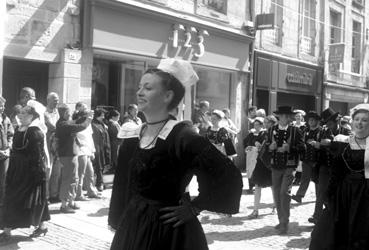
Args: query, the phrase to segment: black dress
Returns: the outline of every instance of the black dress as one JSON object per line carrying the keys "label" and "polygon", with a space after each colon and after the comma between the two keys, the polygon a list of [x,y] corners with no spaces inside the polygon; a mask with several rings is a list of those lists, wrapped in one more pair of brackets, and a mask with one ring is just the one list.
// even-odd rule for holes
{"label": "black dress", "polygon": [[6,182],[5,200],[3,210],[3,214],[2,227],[13,228],[25,228],[31,226],[38,226],[40,222],[50,220],[46,196],[45,152],[44,151],[44,136],[40,129],[36,127],[30,127],[25,131],[16,131],[13,140],[13,147],[10,155],[9,168],[7,173]]}
{"label": "black dress", "polygon": [[118,166],[115,176],[109,213],[109,225],[116,229],[115,236],[110,249],[117,250],[208,250],[206,239],[201,225],[196,217],[190,221],[174,229],[172,224],[164,224],[160,219],[159,209],[166,206],[176,206],[184,195],[186,187],[195,173],[199,183],[199,196],[190,202],[201,210],[208,210],[221,213],[233,214],[238,212],[240,198],[242,190],[242,178],[240,172],[227,157],[222,154],[205,138],[197,134],[192,128],[191,124],[184,122],[178,123],[170,120],[161,131],[154,148],[148,149],[139,148],[139,141],[138,137],[125,138],[120,149],[118,159]]}
{"label": "black dress", "polygon": [[365,179],[364,174],[364,150],[352,150],[348,143],[336,143],[335,148],[338,149],[338,155],[335,157],[332,168],[332,173],[327,193],[327,202],[328,208],[325,209],[318,223],[315,227],[312,233],[312,238],[310,246],[310,250],[360,250],[369,249],[369,180]]}
{"label": "black dress", "polygon": [[[272,186],[272,182],[271,171],[262,161],[259,157],[258,157],[255,168],[250,179],[251,182],[261,187],[268,187]],[[261,144],[266,140],[266,135],[267,131],[262,131],[261,133],[255,134],[251,132],[246,137],[243,142],[244,148],[248,146],[255,146],[255,143],[258,142]]]}

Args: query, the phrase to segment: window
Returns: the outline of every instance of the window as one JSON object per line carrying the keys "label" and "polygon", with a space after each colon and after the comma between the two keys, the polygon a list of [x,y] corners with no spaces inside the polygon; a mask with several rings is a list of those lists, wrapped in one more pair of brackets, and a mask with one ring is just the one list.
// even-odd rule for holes
{"label": "window", "polygon": [[352,54],[351,67],[351,71],[354,73],[360,73],[360,64],[361,44],[361,38],[362,26],[360,22],[354,21],[353,22],[353,26],[352,44]]}
{"label": "window", "polygon": [[196,0],[196,14],[202,15],[207,17],[214,18],[224,21],[228,21],[227,17],[228,5],[228,0]]}
{"label": "window", "polygon": [[336,12],[334,11],[330,11],[330,43],[337,43],[341,42],[342,27],[341,26],[342,22],[341,17],[342,17],[341,13]]}
{"label": "window", "polygon": [[274,20],[275,26],[274,30],[275,34],[275,44],[279,46],[282,46],[282,36],[283,14],[283,0],[272,0],[271,3],[271,8],[270,13],[275,13],[275,22]]}
{"label": "window", "polygon": [[309,54],[314,54],[314,46],[313,46],[316,34],[316,24],[315,20],[316,16],[316,1],[314,0],[304,0],[303,19],[303,28],[302,47],[301,45],[302,52]]}

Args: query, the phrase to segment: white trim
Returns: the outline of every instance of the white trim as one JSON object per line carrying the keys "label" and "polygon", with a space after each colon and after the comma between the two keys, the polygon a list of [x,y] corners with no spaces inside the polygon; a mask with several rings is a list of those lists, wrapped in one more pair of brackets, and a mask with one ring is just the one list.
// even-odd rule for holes
{"label": "white trim", "polygon": [[166,140],[166,139],[172,130],[173,130],[174,126],[178,124],[180,122],[177,120],[169,120],[165,125],[161,131],[160,132],[158,136],[158,138],[163,139],[161,140]]}

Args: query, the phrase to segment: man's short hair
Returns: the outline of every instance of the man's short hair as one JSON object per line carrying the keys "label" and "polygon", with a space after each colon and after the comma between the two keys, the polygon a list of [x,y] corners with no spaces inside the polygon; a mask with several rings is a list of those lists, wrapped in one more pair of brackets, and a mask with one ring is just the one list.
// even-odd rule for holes
{"label": "man's short hair", "polygon": [[28,87],[25,87],[21,89],[20,94],[20,99],[22,99],[26,97],[27,95],[30,99],[34,99],[36,98],[35,93],[35,92],[32,88]]}
{"label": "man's short hair", "polygon": [[248,111],[249,113],[253,111],[256,111],[257,109],[257,107],[255,106],[250,106],[248,109]]}
{"label": "man's short hair", "polygon": [[199,106],[200,109],[204,107],[209,107],[210,105],[210,103],[209,102],[204,100],[205,101],[200,101]]}
{"label": "man's short hair", "polygon": [[69,106],[65,104],[61,104],[58,106],[58,110],[60,117],[64,117],[66,111],[70,110]]}

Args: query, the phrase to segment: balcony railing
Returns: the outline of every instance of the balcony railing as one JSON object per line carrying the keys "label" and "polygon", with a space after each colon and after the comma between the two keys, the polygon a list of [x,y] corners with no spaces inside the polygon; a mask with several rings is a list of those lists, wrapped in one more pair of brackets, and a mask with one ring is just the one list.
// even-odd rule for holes
{"label": "balcony railing", "polygon": [[310,37],[303,36],[301,42],[301,52],[307,54],[311,55],[312,53],[312,38]]}
{"label": "balcony railing", "polygon": [[279,46],[281,46],[282,36],[282,31],[280,27],[276,26],[273,28],[275,29],[265,30],[264,31],[266,41],[270,42],[271,43],[275,44]]}
{"label": "balcony railing", "polygon": [[333,82],[344,85],[353,86],[363,88],[368,88],[366,81],[366,77],[361,75],[349,72],[339,70],[337,71],[328,72],[327,76],[327,80]]}

